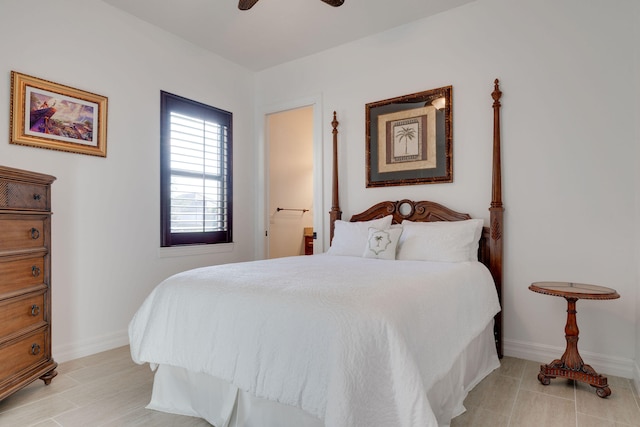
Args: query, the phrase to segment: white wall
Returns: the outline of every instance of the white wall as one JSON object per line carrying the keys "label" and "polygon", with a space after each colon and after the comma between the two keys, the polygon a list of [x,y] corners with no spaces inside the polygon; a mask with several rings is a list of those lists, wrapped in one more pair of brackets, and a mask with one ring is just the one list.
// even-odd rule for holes
{"label": "white wall", "polygon": [[[579,301],[580,352],[596,369],[614,375],[632,376],[636,357],[638,280],[635,227],[639,215],[634,211],[637,186],[634,171],[638,164],[635,147],[637,104],[632,86],[634,81],[635,26],[637,6],[632,0],[583,2],[579,0],[552,1],[479,0],[457,9],[258,73],[256,105],[294,100],[312,93],[322,93],[324,109],[325,176],[330,176],[331,155],[330,112],[337,109],[340,126],[340,158],[341,206],[346,218],[383,199],[431,199],[487,220],[490,199],[492,116],[490,92],[494,78],[501,78],[503,93],[503,166],[505,213],[505,271],[504,290],[505,354],[546,362],[559,357],[564,349],[565,300],[533,293],[527,289],[531,281],[562,280],[600,284],[616,288],[623,298],[613,301]],[[370,189],[365,189],[365,103],[453,84],[454,183]],[[325,185],[325,202],[330,207],[330,184]]]}
{"label": "white wall", "polygon": [[[6,138],[0,145],[0,164],[46,173],[58,177],[53,186],[52,266],[53,310],[53,355],[59,362],[128,343],[126,328],[134,312],[153,287],[170,274],[197,266],[249,259],[253,257],[255,241],[253,210],[254,193],[253,166],[253,73],[198,48],[96,0],[39,1],[35,0],[1,0],[0,9],[0,135],[9,136],[10,70],[16,71],[103,95],[108,97],[108,128],[107,159],[9,144]],[[234,112],[234,242],[221,253],[207,253],[188,256],[159,256],[159,109],[160,89]]]}
{"label": "white wall", "polygon": [[[313,217],[315,210],[313,204],[313,106],[271,114],[268,116],[269,176],[269,258],[299,255],[304,255],[304,227],[313,227]],[[276,208],[293,209],[307,209],[307,212],[283,210],[278,212]]]}
{"label": "white wall", "polygon": [[[635,65],[633,74],[635,75],[635,98],[636,102],[635,111],[635,150],[635,161],[636,165],[640,165],[640,45],[636,43],[635,56]],[[635,371],[634,377],[636,389],[640,394],[640,285],[637,285],[636,296],[637,294],[636,311],[636,348]],[[635,220],[636,226],[636,247],[635,254],[636,264],[638,271],[638,276],[640,276],[640,181],[640,167],[636,167],[636,216]],[[635,29],[634,40],[640,39],[640,4],[637,4],[635,14]]]}

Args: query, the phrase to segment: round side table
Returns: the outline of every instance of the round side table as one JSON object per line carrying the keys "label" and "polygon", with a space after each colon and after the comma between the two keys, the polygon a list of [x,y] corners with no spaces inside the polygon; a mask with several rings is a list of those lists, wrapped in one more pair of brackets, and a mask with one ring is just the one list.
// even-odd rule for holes
{"label": "round side table", "polygon": [[576,300],[581,299],[606,300],[620,298],[619,294],[613,289],[601,286],[568,282],[536,282],[529,285],[530,290],[538,293],[566,298],[568,304],[567,313],[567,321],[565,327],[566,349],[560,360],[557,359],[546,365],[541,365],[538,380],[544,385],[548,385],[553,378],[562,377],[587,383],[596,388],[597,396],[604,398],[610,395],[611,391],[607,383],[607,378],[599,374],[589,365],[585,364],[579,354],[577,346],[579,331],[576,320]]}

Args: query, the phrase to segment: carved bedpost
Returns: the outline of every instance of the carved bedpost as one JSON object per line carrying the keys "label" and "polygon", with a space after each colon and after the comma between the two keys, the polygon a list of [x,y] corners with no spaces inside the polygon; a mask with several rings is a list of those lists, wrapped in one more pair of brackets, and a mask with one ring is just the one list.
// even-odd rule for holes
{"label": "carved bedpost", "polygon": [[336,113],[334,110],[333,115],[333,119],[331,123],[333,128],[333,176],[332,199],[332,207],[330,213],[330,243],[332,242],[335,226],[335,221],[341,219],[341,213],[339,205],[338,164],[337,137],[338,133],[337,127],[339,123],[336,117]]}
{"label": "carved bedpost", "polygon": [[[503,242],[502,238],[503,230],[503,214],[504,210],[502,200],[501,163],[500,118],[500,109],[501,105],[500,100],[502,93],[499,88],[499,81],[497,78],[494,83],[494,91],[492,92],[494,116],[493,141],[493,167],[492,190],[492,201],[489,209],[490,213],[490,260],[489,267],[492,275],[495,282],[501,304],[502,304],[502,287],[503,267],[502,263],[503,249]],[[495,331],[498,355],[501,359],[503,355],[502,332],[502,311],[495,316]]]}

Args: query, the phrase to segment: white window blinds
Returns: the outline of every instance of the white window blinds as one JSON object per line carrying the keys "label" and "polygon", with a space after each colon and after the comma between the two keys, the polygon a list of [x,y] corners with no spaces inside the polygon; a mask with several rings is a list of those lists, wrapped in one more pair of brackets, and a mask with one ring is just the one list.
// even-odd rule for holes
{"label": "white window blinds", "polygon": [[190,232],[222,231],[227,229],[226,212],[227,207],[226,192],[227,183],[225,169],[228,157],[227,147],[228,129],[223,125],[171,112],[171,140],[171,233]]}

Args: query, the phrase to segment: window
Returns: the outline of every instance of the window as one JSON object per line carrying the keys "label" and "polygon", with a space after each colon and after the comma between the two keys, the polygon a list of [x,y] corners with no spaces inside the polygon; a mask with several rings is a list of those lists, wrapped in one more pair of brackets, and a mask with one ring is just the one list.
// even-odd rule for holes
{"label": "window", "polygon": [[161,96],[161,247],[197,244],[227,243],[232,241],[232,166],[232,113],[209,106],[162,91]]}

